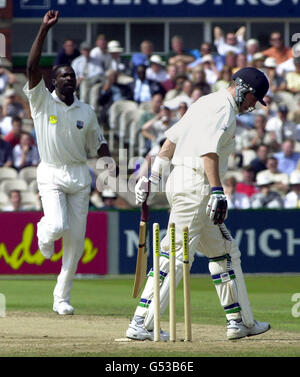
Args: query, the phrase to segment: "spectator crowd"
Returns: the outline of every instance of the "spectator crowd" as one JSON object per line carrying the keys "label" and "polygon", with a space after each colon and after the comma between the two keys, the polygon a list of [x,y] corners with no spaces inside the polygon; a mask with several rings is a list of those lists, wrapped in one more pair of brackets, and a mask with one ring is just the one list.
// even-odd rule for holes
{"label": "spectator crowd", "polygon": [[[182,36],[176,35],[170,41],[170,52],[163,56],[156,53],[154,44],[149,40],[141,41],[140,50],[129,57],[124,56],[124,50],[119,41],[111,40],[101,33],[96,39],[94,46],[83,40],[78,47],[73,39],[66,39],[54,60],[52,69],[63,64],[72,65],[77,77],[77,95],[80,100],[90,104],[96,112],[100,126],[105,136],[110,135],[114,141],[121,137],[121,123],[127,119],[130,130],[122,128],[126,146],[132,141],[135,151],[144,159],[133,167],[133,174],[137,180],[141,175],[146,175],[150,161],[158,152],[164,140],[164,131],[173,126],[184,114],[191,105],[201,97],[229,86],[233,73],[246,66],[253,66],[264,72],[269,80],[270,88],[264,99],[268,107],[258,104],[253,112],[237,117],[236,145],[235,153],[229,158],[229,170],[225,178],[224,185],[230,208],[242,209],[253,208],[300,208],[300,48],[285,46],[282,34],[276,31],[270,33],[269,46],[262,46],[259,40],[246,38],[246,29],[244,26],[235,31],[224,33],[220,27],[214,27],[214,43],[204,41],[193,49],[187,49]],[[29,107],[19,84],[19,75],[14,72],[8,60],[0,66],[0,210],[11,211],[41,208],[36,186],[34,172],[40,161]],[[97,171],[91,167],[91,174],[93,178],[91,201],[91,208],[127,208],[135,204],[126,197],[121,198],[111,190],[98,192],[96,186]],[[124,102],[123,114],[128,104],[128,117],[116,113],[117,103]],[[110,151],[117,157],[118,148]]]}

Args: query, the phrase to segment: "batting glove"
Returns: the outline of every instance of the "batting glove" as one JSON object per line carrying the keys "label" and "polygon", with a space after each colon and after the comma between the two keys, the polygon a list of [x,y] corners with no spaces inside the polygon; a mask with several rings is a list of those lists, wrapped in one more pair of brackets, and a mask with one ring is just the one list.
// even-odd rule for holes
{"label": "batting glove", "polygon": [[227,199],[225,195],[222,187],[212,187],[211,190],[211,195],[206,209],[206,213],[214,224],[222,224],[227,217],[228,206],[227,203]]}
{"label": "batting glove", "polygon": [[147,198],[148,192],[149,180],[144,176],[143,175],[138,181],[135,187],[136,204],[142,204]]}

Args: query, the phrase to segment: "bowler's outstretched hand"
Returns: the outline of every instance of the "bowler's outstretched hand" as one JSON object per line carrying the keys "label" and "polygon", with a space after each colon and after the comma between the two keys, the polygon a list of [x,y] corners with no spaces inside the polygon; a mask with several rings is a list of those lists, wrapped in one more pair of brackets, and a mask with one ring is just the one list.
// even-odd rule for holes
{"label": "bowler's outstretched hand", "polygon": [[59,13],[58,11],[50,10],[45,15],[43,19],[43,24],[49,28],[51,28],[58,20]]}

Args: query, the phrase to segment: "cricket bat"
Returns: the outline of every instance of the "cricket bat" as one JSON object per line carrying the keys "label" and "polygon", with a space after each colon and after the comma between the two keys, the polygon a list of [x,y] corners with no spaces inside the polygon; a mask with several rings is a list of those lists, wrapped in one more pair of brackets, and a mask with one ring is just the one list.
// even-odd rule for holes
{"label": "cricket bat", "polygon": [[148,206],[145,201],[142,206],[141,218],[139,228],[139,241],[137,258],[136,267],[136,271],[134,284],[132,296],[135,298],[137,297],[146,277],[147,269],[147,246],[146,248],[149,216],[149,210]]}

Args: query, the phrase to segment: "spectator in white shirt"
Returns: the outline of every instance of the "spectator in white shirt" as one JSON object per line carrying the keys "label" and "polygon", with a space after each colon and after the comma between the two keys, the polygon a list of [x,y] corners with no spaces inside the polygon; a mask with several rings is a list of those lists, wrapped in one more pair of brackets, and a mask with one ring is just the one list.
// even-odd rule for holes
{"label": "spectator in white shirt", "polygon": [[172,113],[170,109],[166,106],[162,106],[161,110],[158,115],[157,115],[146,123],[142,128],[142,133],[145,138],[151,140],[151,147],[158,145],[161,138],[164,137],[164,132],[176,123],[176,119],[172,119]]}
{"label": "spectator in white shirt", "polygon": [[9,85],[13,85],[17,80],[14,74],[12,73],[6,68],[3,65],[0,60],[0,95],[2,95],[8,87]]}
{"label": "spectator in white shirt", "polygon": [[126,67],[125,62],[122,61],[121,54],[123,52],[123,48],[121,46],[119,41],[113,40],[109,42],[108,43],[108,47],[107,51],[111,54],[112,60],[111,59],[110,69],[114,70],[119,72],[126,73]]}
{"label": "spectator in white shirt", "polygon": [[290,175],[290,179],[289,183],[290,183],[291,190],[286,196],[284,203],[284,207],[287,208],[300,208],[300,171],[298,170],[294,170]]}
{"label": "spectator in white shirt", "polygon": [[247,59],[247,55],[245,53],[241,53],[236,56],[236,68],[235,66],[232,70],[232,74],[236,73],[238,71],[243,68],[247,67],[248,66]]}
{"label": "spectator in white shirt", "polygon": [[[145,160],[140,168],[136,173],[136,179],[138,179],[143,176],[147,177],[149,168],[150,164],[151,166],[151,161],[156,157],[159,152],[159,151],[166,139],[165,135],[161,134],[158,138],[154,144],[154,145],[150,150],[145,157]],[[175,119],[171,119],[171,123],[175,124],[175,122],[179,121],[183,116],[186,112],[188,108],[187,104],[183,101],[179,106]],[[167,176],[163,177],[165,178],[164,182],[166,182],[167,178]],[[166,174],[168,175],[167,171]],[[162,109],[164,109],[163,106]]]}
{"label": "spectator in white shirt", "polygon": [[99,34],[96,40],[96,47],[93,48],[90,52],[90,57],[95,58],[99,64],[105,72],[110,69],[110,65],[112,60],[111,54],[108,53],[107,48],[107,40],[105,35],[103,34]]}
{"label": "spectator in white shirt", "polygon": [[193,69],[191,76],[191,80],[195,86],[199,87],[203,90],[203,94],[205,95],[211,93],[212,89],[210,85],[208,83],[206,77],[206,73],[203,66],[202,65],[198,65],[197,67]]}
{"label": "spectator in white shirt", "polygon": [[18,116],[22,118],[29,118],[29,113],[30,113],[28,105],[24,99],[20,96],[17,94],[16,90],[12,89],[8,89],[4,94],[5,98],[3,102],[3,114],[6,116],[12,116],[10,117]]}
{"label": "spectator in white shirt", "polygon": [[279,91],[284,90],[284,86],[285,82],[284,78],[278,75],[276,71],[276,66],[277,66],[275,58],[271,57],[267,57],[264,62],[264,72],[269,80],[270,88],[268,94],[273,94]]}
{"label": "spectator in white shirt", "polygon": [[178,74],[180,75],[176,75],[175,82],[175,87],[167,92],[165,96],[165,100],[167,101],[172,99],[181,94],[184,82],[188,79],[187,75],[186,75]]}
{"label": "spectator in white shirt", "polygon": [[282,143],[281,148],[281,152],[274,154],[278,161],[278,170],[289,175],[290,175],[292,171],[296,169],[300,159],[300,154],[299,152],[295,152],[295,141],[290,139],[287,139]]}
{"label": "spectator in white shirt", "polygon": [[15,168],[19,170],[25,167],[30,166],[37,166],[39,162],[39,156],[37,148],[32,142],[32,138],[30,134],[26,132],[22,132],[20,140],[20,143],[16,145],[13,149],[13,164]]}
{"label": "spectator in white shirt", "polygon": [[4,116],[3,113],[3,107],[0,103],[0,134],[4,136],[9,133],[12,129],[12,117],[10,116]]}
{"label": "spectator in white shirt", "polygon": [[210,86],[214,85],[217,81],[219,79],[220,75],[219,71],[217,69],[213,59],[212,55],[208,54],[209,55],[205,55],[202,59],[202,62],[205,74],[206,74],[206,81]]}
{"label": "spectator in white shirt", "polygon": [[193,102],[192,95],[194,87],[193,83],[189,80],[185,80],[182,87],[182,92],[177,96],[171,99],[164,102],[164,105],[173,111],[176,111],[178,108],[180,103],[182,102],[186,102],[189,107]]}
{"label": "spectator in white shirt", "polygon": [[81,55],[75,59],[73,61],[71,65],[76,75],[77,83],[77,88],[79,88],[80,100],[84,102],[89,104],[94,103],[92,98],[89,96],[94,92],[90,90],[92,87],[103,79],[104,71],[102,67],[99,64],[97,59],[90,56],[90,52],[91,48],[90,44],[86,42],[82,42],[80,45],[80,49]]}
{"label": "spectator in white shirt", "polygon": [[268,145],[271,153],[280,151],[280,145],[277,140],[277,134],[273,131],[267,131],[266,128],[267,121],[267,117],[263,114],[257,113],[254,118],[254,128],[246,131],[248,133],[243,135],[248,142],[248,144],[245,144],[245,149],[252,149],[257,150],[260,145],[263,144]]}
{"label": "spectator in white shirt", "polygon": [[291,57],[285,61],[279,64],[276,69],[277,74],[284,77],[286,73],[290,72],[294,72],[296,71],[296,67],[294,61],[294,57],[299,57],[300,55],[300,44],[297,42],[292,48],[293,53],[293,57]]}
{"label": "spectator in white shirt", "polygon": [[278,109],[277,116],[272,118],[267,121],[266,127],[266,131],[271,132],[275,132],[277,140],[280,143],[287,139],[300,140],[300,131],[297,126],[293,121],[288,121],[288,109],[286,105],[281,105]]}
{"label": "spectator in white shirt", "polygon": [[165,81],[168,79],[168,75],[166,69],[164,68],[165,64],[162,59],[159,55],[152,55],[150,59],[150,67],[147,68],[146,73],[146,78],[160,83]]}
{"label": "spectator in white shirt", "polygon": [[230,51],[232,51],[237,54],[239,54],[245,51],[245,41],[244,39],[246,31],[246,26],[241,26],[236,33],[231,32],[227,33],[224,38],[224,33],[220,27],[216,26],[214,29],[214,43],[217,49],[219,55],[224,56]]}
{"label": "spectator in white shirt", "polygon": [[252,39],[254,38],[250,39],[246,42],[246,47],[247,59],[248,63],[252,63],[253,59],[255,53],[259,52],[259,41],[256,39]]}
{"label": "spectator in white shirt", "polygon": [[273,156],[271,156],[267,158],[267,160],[266,165],[267,169],[259,172],[257,175],[257,179],[260,179],[262,177],[268,177],[273,183],[271,187],[272,190],[281,193],[279,194],[284,194],[288,191],[289,178],[288,174],[280,172],[278,169],[278,160]]}
{"label": "spectator in white shirt", "polygon": [[267,177],[258,177],[257,180],[257,185],[259,192],[253,195],[250,200],[251,208],[257,209],[260,208],[278,209],[283,208],[283,200],[281,196],[276,192],[271,189],[273,183],[271,179]]}
{"label": "spectator in white shirt", "polygon": [[188,108],[188,106],[186,102],[181,102],[179,105],[179,106],[177,110],[176,115],[175,117],[177,121],[181,119],[182,117],[186,112]]}
{"label": "spectator in white shirt", "polygon": [[22,211],[23,209],[21,203],[21,194],[19,190],[11,190],[9,193],[9,199],[10,203],[9,205],[2,208],[2,211],[12,212],[15,211]]}
{"label": "spectator in white shirt", "polygon": [[151,101],[154,94],[159,93],[164,96],[165,92],[163,88],[159,82],[147,79],[146,76],[146,66],[142,65],[138,65],[136,69],[137,78],[131,83],[129,85],[133,93],[133,97],[134,101],[138,103],[138,104]]}
{"label": "spectator in white shirt", "polygon": [[232,176],[233,177],[228,177],[224,182],[224,192],[227,198],[228,208],[231,209],[247,209],[250,207],[250,203],[249,198],[246,194],[236,192],[236,188],[237,182],[236,178]]}
{"label": "spectator in white shirt", "polygon": [[258,69],[263,71],[264,67],[264,62],[266,58],[263,54],[262,52],[256,52],[253,56],[252,62],[252,66]]}

